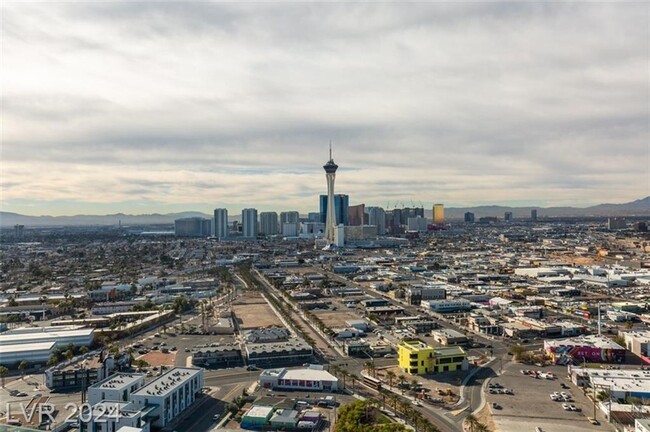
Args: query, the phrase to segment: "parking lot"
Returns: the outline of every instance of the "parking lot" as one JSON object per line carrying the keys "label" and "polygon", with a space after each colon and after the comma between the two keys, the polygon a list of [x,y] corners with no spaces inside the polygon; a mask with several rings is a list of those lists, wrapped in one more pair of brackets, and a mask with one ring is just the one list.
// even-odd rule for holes
{"label": "parking lot", "polygon": [[[584,394],[581,388],[574,386],[566,377],[566,368],[559,366],[540,367],[517,364],[509,364],[501,376],[493,378],[487,383],[500,385],[502,389],[494,389],[490,393],[490,387],[486,388],[486,399],[498,430],[505,432],[516,432],[533,429],[538,426],[545,432],[565,432],[569,430],[579,432],[597,430],[608,430],[605,422],[599,426],[591,425],[587,418],[593,416],[593,404]],[[532,370],[544,372],[550,372],[555,375],[555,379],[546,379],[541,376],[537,377],[533,374],[522,374],[520,370]],[[550,395],[556,392],[563,392],[570,397],[571,403],[563,400],[553,401]],[[580,411],[571,411],[563,409],[563,404],[573,405]],[[511,394],[505,394],[504,389],[511,390]],[[602,413],[597,416],[602,421]],[[568,387],[563,389],[562,384]]]}

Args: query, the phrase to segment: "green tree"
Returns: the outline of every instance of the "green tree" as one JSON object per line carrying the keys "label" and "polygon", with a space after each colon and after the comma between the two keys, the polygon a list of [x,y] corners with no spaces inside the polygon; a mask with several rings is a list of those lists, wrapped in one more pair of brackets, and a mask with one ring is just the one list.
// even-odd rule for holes
{"label": "green tree", "polygon": [[356,400],[341,407],[335,429],[335,432],[394,432],[406,430],[404,426],[396,423],[385,423],[380,412],[377,409],[373,402],[369,400]]}
{"label": "green tree", "polygon": [[5,379],[9,372],[8,368],[0,365],[0,378],[2,382],[2,388],[6,387],[5,386]]}
{"label": "green tree", "polygon": [[20,370],[21,376],[21,377],[24,376],[24,372],[28,367],[28,362],[24,360],[23,360],[19,363],[18,368],[19,372]]}
{"label": "green tree", "polygon": [[516,345],[515,345],[510,348],[510,352],[513,356],[515,360],[519,360],[521,359],[524,352],[525,352],[525,348],[518,344]]}

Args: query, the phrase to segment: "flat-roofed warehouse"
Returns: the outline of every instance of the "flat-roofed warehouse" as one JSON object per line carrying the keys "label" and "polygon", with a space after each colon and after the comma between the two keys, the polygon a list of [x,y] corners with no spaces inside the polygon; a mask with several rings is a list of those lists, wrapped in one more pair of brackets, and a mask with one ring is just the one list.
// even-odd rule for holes
{"label": "flat-roofed warehouse", "polygon": [[307,368],[296,369],[290,370],[285,368],[264,370],[259,377],[259,381],[260,387],[271,389],[279,389],[300,390],[319,391],[323,390],[328,391],[336,391],[338,387],[338,379],[319,365],[313,365]]}
{"label": "flat-roofed warehouse", "polygon": [[[60,349],[64,348],[71,343],[75,346],[90,346],[94,342],[94,328],[87,328],[79,326],[72,326],[68,327],[58,326],[55,327],[20,328],[11,330],[0,334],[0,347],[3,346],[21,344],[37,344],[45,342],[55,342],[54,349]],[[30,350],[27,346],[25,350]]]}
{"label": "flat-roofed warehouse", "polygon": [[24,360],[31,364],[45,364],[51,356],[56,343],[53,341],[45,342],[33,343],[26,346],[25,344],[6,344],[0,346],[0,360],[4,366],[11,367],[17,366],[21,362]]}

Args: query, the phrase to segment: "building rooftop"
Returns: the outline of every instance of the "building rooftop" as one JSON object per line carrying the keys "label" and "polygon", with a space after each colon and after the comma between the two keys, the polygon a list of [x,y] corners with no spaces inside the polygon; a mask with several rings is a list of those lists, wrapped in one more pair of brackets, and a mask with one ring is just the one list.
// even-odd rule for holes
{"label": "building rooftop", "polygon": [[49,342],[32,343],[27,346],[24,344],[6,344],[0,346],[0,354],[6,355],[21,352],[49,351],[53,348],[56,342],[52,341],[47,341]]}
{"label": "building rooftop", "polygon": [[118,373],[110,376],[90,386],[90,388],[107,389],[118,389],[127,388],[131,386],[139,381],[143,381],[146,375],[142,374],[138,374]]}
{"label": "building rooftop", "polygon": [[58,342],[62,339],[74,337],[82,337],[91,335],[95,332],[93,328],[79,328],[72,330],[67,330],[55,331],[49,330],[45,331],[25,332],[14,333],[6,332],[4,334],[0,334],[0,345],[23,344],[28,344],[33,345],[35,341],[41,341],[49,339],[53,341]]}
{"label": "building rooftop", "polygon": [[339,381],[336,377],[321,367],[307,367],[309,368],[291,369],[282,368],[272,369],[267,369],[261,372],[260,377],[266,376],[269,377],[274,377],[280,379],[305,380],[316,381]]}
{"label": "building rooftop", "polygon": [[133,395],[144,396],[163,396],[173,391],[195,376],[201,373],[201,369],[197,368],[189,368],[177,367],[170,370],[147,384],[136,391]]}
{"label": "building rooftop", "polygon": [[253,406],[245,413],[244,417],[255,418],[262,418],[267,419],[273,411],[275,407],[261,406]]}
{"label": "building rooftop", "polygon": [[291,339],[287,341],[280,341],[265,343],[246,344],[246,349],[249,354],[260,354],[278,352],[312,350],[312,347],[308,343],[301,339]]}
{"label": "building rooftop", "polygon": [[462,333],[453,329],[446,328],[442,328],[442,329],[435,330],[431,333],[433,333],[450,338],[456,338],[467,337]]}
{"label": "building rooftop", "polygon": [[606,337],[595,335],[590,335],[586,336],[583,336],[558,340],[545,340],[545,346],[557,347],[564,346],[585,346],[606,349],[616,349],[623,350],[624,348]]}
{"label": "building rooftop", "polygon": [[650,393],[650,371],[646,370],[630,369],[600,369],[575,367],[571,367],[571,371],[576,370],[580,373],[589,375],[592,383],[605,388],[609,388],[614,391],[645,393]]}
{"label": "building rooftop", "polygon": [[417,339],[415,340],[403,340],[400,345],[410,350],[417,350],[432,349],[432,347],[427,344],[423,341]]}

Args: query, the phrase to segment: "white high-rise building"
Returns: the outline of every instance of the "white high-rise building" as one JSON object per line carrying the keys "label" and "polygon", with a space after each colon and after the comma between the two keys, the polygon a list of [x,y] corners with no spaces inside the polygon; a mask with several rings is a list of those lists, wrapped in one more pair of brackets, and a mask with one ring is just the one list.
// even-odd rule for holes
{"label": "white high-rise building", "polygon": [[214,210],[214,236],[219,239],[228,237],[228,213],[227,209],[223,208],[218,208]]}
{"label": "white high-rise building", "polygon": [[327,200],[327,207],[325,233],[325,238],[331,243],[336,243],[335,232],[336,218],[335,214],[334,195],[335,174],[338,167],[334,162],[332,156],[331,143],[330,145],[330,159],[323,167],[326,173],[327,187],[328,191]]}
{"label": "white high-rise building", "polygon": [[258,218],[257,209],[253,208],[247,208],[242,210],[242,225],[243,237],[252,238],[256,238],[258,234]]}
{"label": "white high-rise building", "polygon": [[366,212],[368,215],[368,225],[373,225],[377,227],[377,235],[386,235],[386,214],[384,209],[380,207],[367,207]]}
{"label": "white high-rise building", "polygon": [[300,216],[298,211],[288,211],[284,212],[280,212],[280,221],[282,224],[287,223],[299,223],[300,219]]}
{"label": "white high-rise building", "polygon": [[275,212],[260,212],[260,233],[267,236],[274,235],[278,235],[278,214]]}
{"label": "white high-rise building", "polygon": [[282,236],[294,236],[298,234],[300,223],[300,216],[298,211],[289,211],[285,212],[280,212],[280,224],[282,231]]}

